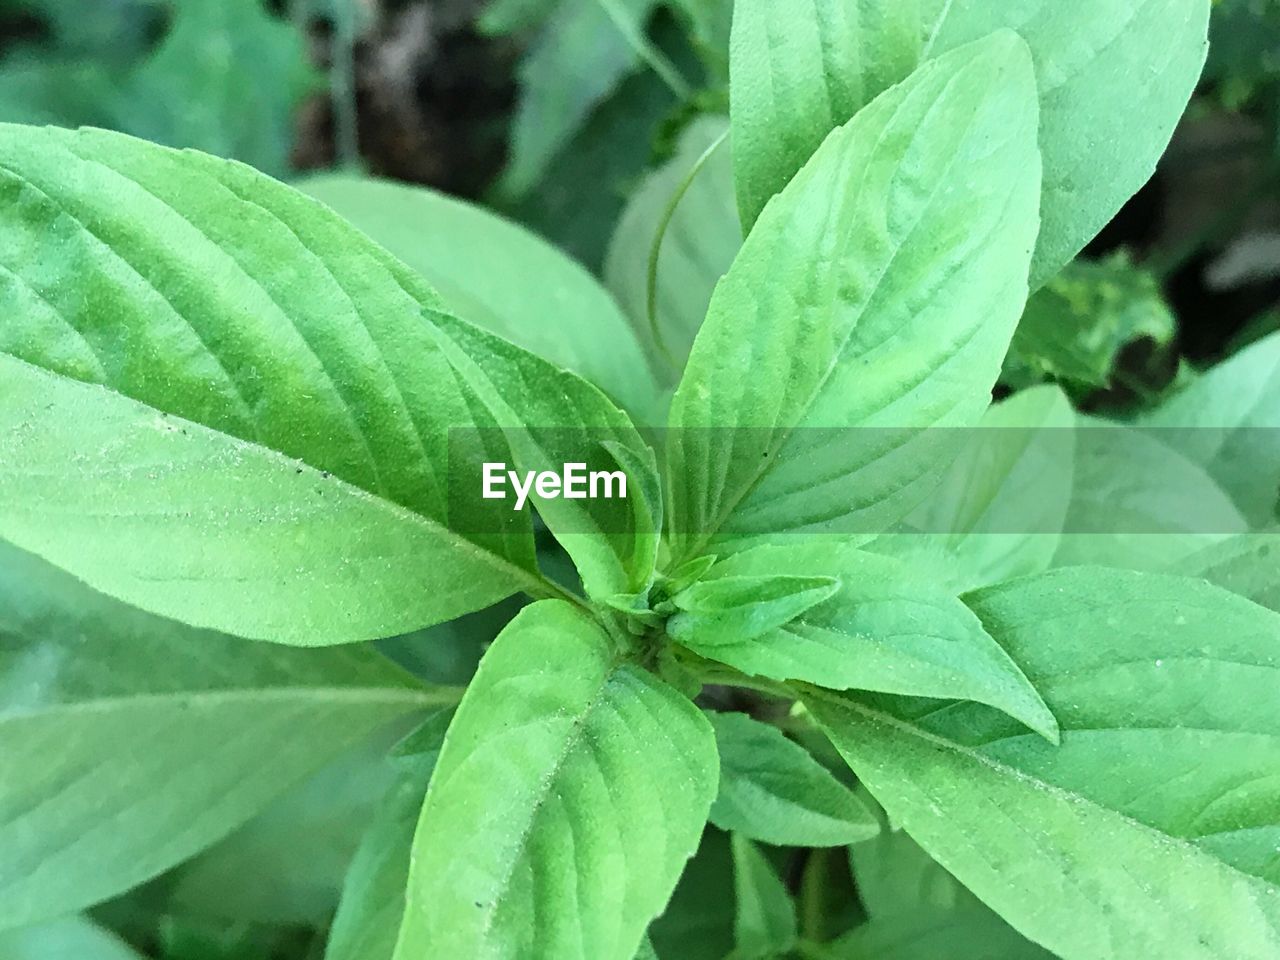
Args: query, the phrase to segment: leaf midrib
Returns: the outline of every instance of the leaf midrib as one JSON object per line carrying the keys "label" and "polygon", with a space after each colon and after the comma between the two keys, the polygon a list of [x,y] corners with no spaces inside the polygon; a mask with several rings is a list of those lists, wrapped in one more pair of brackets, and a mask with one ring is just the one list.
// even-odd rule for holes
{"label": "leaf midrib", "polygon": [[[373,504],[409,524],[422,527],[454,548],[466,552],[511,578],[525,592],[535,598],[559,598],[578,605],[579,601],[540,574],[529,571],[459,535],[437,520],[378,494],[373,493],[330,472],[328,482],[337,485],[351,498]],[[299,463],[316,472],[328,472],[257,441],[245,440],[215,428],[168,412],[129,396],[106,384],[86,382],[33,363],[6,351],[0,351],[0,355],[31,368],[42,376],[65,381],[85,389],[97,389],[177,423],[184,424],[211,439],[237,447],[251,448],[273,461],[279,462],[288,470],[295,470]]]}
{"label": "leaf midrib", "polygon": [[400,703],[419,707],[450,706],[457,702],[460,688],[448,687],[432,690],[409,687],[361,687],[296,685],[274,687],[162,692],[94,697],[79,701],[42,704],[0,713],[0,730],[8,722],[47,719],[57,719],[60,715],[94,713],[174,702],[183,709],[194,705],[204,707],[236,704],[241,702],[300,701],[314,700],[324,704],[358,705],[363,702],[393,705]]}
{"label": "leaf midrib", "polygon": [[954,753],[1041,792],[1048,793],[1070,804],[1085,804],[1089,808],[1117,818],[1125,825],[1164,844],[1172,844],[1190,856],[1208,860],[1255,884],[1280,892],[1280,887],[1265,878],[1259,877],[1213,855],[1193,842],[1167,833],[1159,828],[1144,823],[1123,812],[1103,805],[1092,798],[1044,780],[941,735],[931,733],[890,713],[867,706],[854,700],[846,700],[814,687],[804,690],[804,698],[822,700],[840,708],[851,710],[874,722],[880,723],[946,752]]}

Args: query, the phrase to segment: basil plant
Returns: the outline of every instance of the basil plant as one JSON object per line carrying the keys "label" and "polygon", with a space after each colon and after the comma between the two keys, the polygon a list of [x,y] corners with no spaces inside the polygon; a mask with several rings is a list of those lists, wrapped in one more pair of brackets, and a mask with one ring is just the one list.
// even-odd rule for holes
{"label": "basil plant", "polygon": [[[1194,88],[1205,57],[1209,0],[737,0],[731,37],[731,112],[704,165],[726,169],[731,262],[686,330],[659,295],[649,326],[555,250],[497,217],[421,190],[343,177],[288,187],[240,164],[94,130],[0,126],[0,944],[99,916],[86,912],[191,859],[340,754],[377,739],[398,771],[348,870],[324,955],[331,960],[630,960],[634,957],[1273,960],[1280,955],[1280,637],[1274,556],[1255,523],[1205,544],[1163,533],[1145,547],[1081,534],[1069,463],[1043,472],[1033,529],[994,528],[989,512],[1025,493],[1035,431],[1075,422],[1063,393],[1039,386],[992,407],[992,389],[1029,296],[1067,264],[1150,176]],[[379,643],[445,623],[523,597],[465,686],[430,682],[392,662]],[[1280,418],[1276,341],[1255,346],[1249,403],[1229,403],[1240,375],[1199,380],[1179,422],[1226,429]],[[1193,466],[1233,512],[1261,478],[1234,473],[1220,443]],[[620,481],[611,495],[572,494],[571,469]],[[1108,429],[1123,453],[1151,436],[1132,423]],[[646,259],[618,242],[609,262],[643,273]]]}

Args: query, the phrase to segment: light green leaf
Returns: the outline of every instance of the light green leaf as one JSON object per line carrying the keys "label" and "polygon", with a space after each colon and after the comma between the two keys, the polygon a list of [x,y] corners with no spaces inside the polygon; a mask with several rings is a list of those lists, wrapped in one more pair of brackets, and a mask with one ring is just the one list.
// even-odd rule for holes
{"label": "light green leaf", "polygon": [[686,861],[694,852],[716,789],[717,767],[711,726],[690,702],[647,672],[619,661],[611,639],[586,615],[558,600],[526,607],[490,648],[453,721],[428,793],[415,843],[407,910],[395,957],[518,957],[524,960],[631,960],[651,919],[663,909]]}
{"label": "light green leaf", "polygon": [[374,821],[370,826],[349,868],[339,906],[331,927],[324,960],[392,960],[404,913],[413,839],[427,787],[436,759],[435,754],[413,756],[403,763],[404,769],[384,800]]}
{"label": "light green leaf", "polygon": [[873,836],[880,827],[863,803],[799,745],[786,738],[778,729],[740,713],[717,713],[709,715],[716,734],[721,770],[719,792],[710,814],[712,824],[747,838],[781,846],[821,847],[847,844]]}
{"label": "light green leaf", "polygon": [[756,576],[722,576],[698,582],[676,596],[672,601],[680,612],[669,619],[667,630],[676,639],[689,637],[704,645],[747,643],[784,626],[814,606],[831,598],[840,588],[840,581],[828,576],[765,575]]}
{"label": "light green leaf", "polygon": [[115,126],[137,136],[171,146],[196,148],[215,155],[241,160],[271,174],[285,174],[294,137],[294,108],[315,78],[306,62],[304,37],[290,24],[269,16],[260,0],[185,0],[175,6],[172,28],[154,54],[129,77],[114,98]]}
{"label": "light green leaf", "polygon": [[1008,27],[1024,38],[1034,56],[1040,106],[1040,146],[1044,159],[1042,227],[1031,273],[1032,290],[1041,286],[1080,251],[1151,176],[1191,96],[1205,62],[1210,3],[1204,0],[930,0],[870,4],[845,0],[806,0],[801,4],[739,0],[734,26],[732,77],[737,176],[745,223],[790,179],[825,135],[887,87],[907,76],[918,60],[939,56]]}
{"label": "light green leaf", "polygon": [[899,558],[957,594],[1019,576],[1042,572],[1050,566],[1060,541],[1072,495],[1075,417],[1067,398],[1054,386],[1028,389],[988,409],[936,491],[892,533],[874,541],[867,549]]}
{"label": "light green leaf", "polygon": [[1280,332],[1266,337],[1210,371],[1181,393],[1176,395],[1142,421],[1158,436],[1168,430],[1191,460],[1203,467],[1228,492],[1253,527],[1273,525],[1280,517],[1280,394]]}
{"label": "light green leaf", "polygon": [[924,37],[919,0],[872,4],[849,0],[735,0],[730,49],[732,129],[735,143],[734,174],[741,221],[749,230],[768,201],[785,186],[834,129],[844,124],[884,89],[906,77],[919,64]]}
{"label": "light green leaf", "polygon": [[972,425],[982,415],[1026,294],[1025,274],[1037,224],[1038,164],[1033,74],[1024,44],[1007,32],[929,64],[831,136],[758,222],[716,293],[672,405],[668,450],[675,562],[754,537],[803,530],[855,529],[880,533],[914,507],[953,455],[957,431],[933,428]]}
{"label": "light green leaf", "polygon": [[1280,529],[1265,532],[1239,535],[1206,548],[1183,559],[1172,568],[1172,572],[1187,576],[1197,577],[1238,594],[1280,613],[1280,564],[1276,561],[1280,556]]}
{"label": "light green leaf", "polygon": [[[728,141],[714,146],[726,134],[727,122],[720,116],[702,116],[691,123],[681,135],[674,158],[647,176],[632,194],[610,242],[604,269],[605,281],[643,338],[664,378],[677,378],[707,311],[715,285],[731,265],[743,242],[733,191],[731,149]],[[673,202],[677,203],[664,232],[657,262],[654,310],[662,346],[654,336],[649,317],[649,270],[653,247]],[[698,161],[705,156],[704,165],[693,175]]]}
{"label": "light green leaf", "polygon": [[1020,580],[971,595],[970,604],[1045,696],[1062,723],[1062,746],[1051,748],[999,715],[976,706],[812,694],[807,702],[859,777],[893,817],[937,860],[1016,928],[1066,960],[1125,960],[1142,955],[1193,960],[1265,960],[1280,951],[1280,831],[1276,817],[1280,762],[1280,709],[1275,693],[1280,683],[1280,615],[1195,580],[1082,567]]}
{"label": "light green leaf", "polygon": [[116,936],[84,918],[70,917],[35,926],[0,932],[0,955],[7,960],[142,960],[141,955],[135,952]]}
{"label": "light green leaf", "polygon": [[840,580],[839,592],[778,629],[748,641],[712,635],[708,639],[672,620],[674,638],[699,654],[750,674],[781,680],[798,680],[837,690],[856,689],[898,694],[975,701],[996,707],[1050,739],[1057,739],[1057,723],[1032,684],[962,601],[897,560],[820,541],[753,548],[713,567],[712,578],[759,575],[770,570],[789,570],[793,576],[826,575]]}
{"label": "light green leaf", "polygon": [[[443,314],[436,317],[448,339],[441,347],[460,377],[496,417],[519,472],[562,475],[569,464],[577,464],[579,489],[573,498],[568,487],[545,496],[536,486],[528,500],[574,561],[588,596],[595,598],[644,593],[653,578],[662,521],[662,500],[655,455],[627,417],[590,384],[486,332]],[[484,478],[478,470],[463,479],[457,466],[450,464],[451,484],[468,483],[475,492],[484,488]],[[588,479],[596,475],[618,475],[611,495],[604,487],[588,486]],[[471,444],[487,449],[495,445],[492,439],[472,435]]]}
{"label": "light green leaf", "polygon": [[527,230],[484,209],[423,188],[368,178],[331,175],[305,180],[299,187],[344,217],[433,284],[453,313],[593,382],[640,420],[649,416],[656,402],[656,384],[633,331],[613,300],[584,268]]}
{"label": "light green leaf", "polygon": [[642,941],[640,947],[635,956],[635,960],[660,960],[655,950],[649,937],[646,935]]}
{"label": "light green leaf", "polygon": [[530,191],[559,151],[587,119],[593,107],[605,99],[638,64],[637,42],[644,42],[644,32],[657,0],[561,0],[521,63],[519,73],[521,92],[512,131],[511,159],[498,187],[509,198],[519,198]]}
{"label": "light green leaf", "polygon": [[1134,265],[1126,252],[1101,261],[1074,260],[1031,297],[1005,360],[1002,382],[1017,390],[1050,379],[1085,390],[1110,386],[1117,359],[1124,348],[1144,338],[1157,347],[1166,347],[1176,335],[1176,320],[1161,291],[1158,278],[1151,272]]}
{"label": "light green leaf", "polygon": [[757,848],[745,837],[736,834],[730,839],[734,864],[735,918],[735,948],[731,956],[732,960],[770,960],[790,950],[797,939],[797,919],[794,905],[786,888],[770,864]]}
{"label": "light green leaf", "polygon": [[[298,644],[325,644],[398,634],[489,605],[515,591],[547,592],[535,569],[529,523],[504,504],[445,480],[452,428],[499,426],[447,357],[454,352],[445,332],[471,329],[433,310],[439,299],[423,281],[320,205],[248,169],[193,152],[176,152],[106,132],[0,127],[0,189],[6,199],[0,219],[0,301],[11,320],[0,331],[0,492],[9,507],[0,518],[0,535],[65,567],[94,586],[155,612],[244,636]],[[492,428],[479,434],[477,458],[509,459]],[[555,368],[523,354],[520,369],[554,381]]]}
{"label": "light green leaf", "polygon": [[428,691],[371,650],[302,651],[250,643],[155,618],[94,593],[70,577],[9,546],[0,546],[0,850],[0,928],[19,926],[74,911],[121,892],[193,855],[249,818],[293,784],[394,719],[426,707],[450,691]]}
{"label": "light green leaf", "polygon": [[1008,26],[1024,37],[1035,58],[1041,108],[1040,148],[1044,159],[1044,197],[1041,210],[1042,227],[1032,269],[1032,289],[1040,287],[1085,246],[1152,175],[1196,86],[1206,59],[1210,0],[1078,0],[1069,4],[1054,0],[953,0],[944,7],[941,20],[935,23],[925,55],[936,55]]}
{"label": "light green leaf", "polygon": [[1080,414],[1077,427],[1074,485],[1064,533],[1054,558],[1057,567],[1088,564],[1160,572],[1188,556],[1247,529],[1247,524],[1226,493],[1203,468],[1188,457],[1187,440],[1194,437],[1191,431],[1149,433]]}

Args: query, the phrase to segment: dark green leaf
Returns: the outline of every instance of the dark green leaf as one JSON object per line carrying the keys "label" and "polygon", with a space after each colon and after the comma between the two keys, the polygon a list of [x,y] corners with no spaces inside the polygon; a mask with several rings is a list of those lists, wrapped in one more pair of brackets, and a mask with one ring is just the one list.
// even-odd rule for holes
{"label": "dark green leaf", "polygon": [[797,939],[797,923],[794,905],[787,890],[769,862],[751,842],[743,836],[735,834],[730,838],[734,862],[735,918],[735,948],[731,956],[732,960],[770,960],[789,951]]}

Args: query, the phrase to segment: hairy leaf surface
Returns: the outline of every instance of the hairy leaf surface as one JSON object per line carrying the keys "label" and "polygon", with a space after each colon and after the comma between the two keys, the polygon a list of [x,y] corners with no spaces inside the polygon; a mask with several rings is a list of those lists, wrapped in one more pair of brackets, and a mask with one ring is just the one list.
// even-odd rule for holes
{"label": "hairy leaf surface", "polygon": [[713,567],[712,578],[748,576],[770,570],[788,570],[795,576],[824,574],[840,581],[839,591],[786,624],[753,639],[700,631],[698,621],[673,618],[667,626],[675,639],[704,656],[751,674],[782,680],[799,680],[836,690],[857,689],[907,695],[973,700],[1001,709],[1052,740],[1058,735],[1056,721],[1031,683],[965,604],[898,560],[821,541],[753,548]]}
{"label": "hairy leaf surface", "polygon": [[580,409],[563,414],[626,421],[597,391],[563,371],[435,310],[440,300],[425,282],[322,206],[243,167],[110,134],[4,127],[0,129],[0,189],[7,199],[0,222],[0,300],[14,319],[0,333],[0,494],[10,506],[0,518],[0,533],[125,600],[201,626],[293,644],[335,643],[397,634],[484,607],[515,591],[547,592],[536,574],[528,518],[462,484],[467,472],[450,461],[450,428],[476,428],[477,460],[510,460],[497,415],[458,368],[457,337],[496,352],[474,357],[516,402],[571,391]]}
{"label": "hairy leaf surface", "polygon": [[714,738],[707,721],[690,702],[647,672],[619,662],[611,640],[592,620],[562,601],[544,601],[523,610],[490,649],[451,726],[427,796],[415,844],[406,915],[396,954],[401,960],[426,955],[533,960],[631,960],[652,917],[663,909],[688,858],[694,853],[717,785]]}
{"label": "hairy leaf surface", "polygon": [[1275,693],[1280,683],[1280,615],[1201,582],[1181,578],[1079,567],[1013,582],[973,594],[969,603],[1039,688],[1063,725],[1062,746],[1051,748],[997,714],[975,707],[883,698],[811,696],[808,703],[863,782],[901,825],[937,860],[1020,931],[1067,960],[1119,960],[1155,954],[1187,960],[1262,960],[1280,951],[1280,779],[1280,710]]}
{"label": "hairy leaf surface", "polygon": [[533,233],[482,208],[421,187],[368,178],[330,175],[305,180],[299,189],[326,204],[424,277],[440,294],[453,313],[593,382],[640,420],[648,416],[656,401],[652,374],[632,328],[610,296],[584,268]]}
{"label": "hairy leaf surface", "polygon": [[668,448],[672,494],[672,530],[677,560],[763,535],[848,526],[880,533],[916,504],[953,452],[954,432],[930,427],[970,425],[983,413],[1026,294],[1026,272],[1037,225],[1038,181],[1034,79],[1025,45],[1007,32],[931,63],[834,133],[758,221],[730,271],[717,288],[673,404]]}
{"label": "hairy leaf surface", "polygon": [[872,836],[880,829],[873,815],[855,795],[801,747],[776,728],[740,713],[718,713],[709,715],[716,734],[721,771],[719,792],[709,817],[716,826],[753,840],[780,846],[816,847],[845,845]]}

